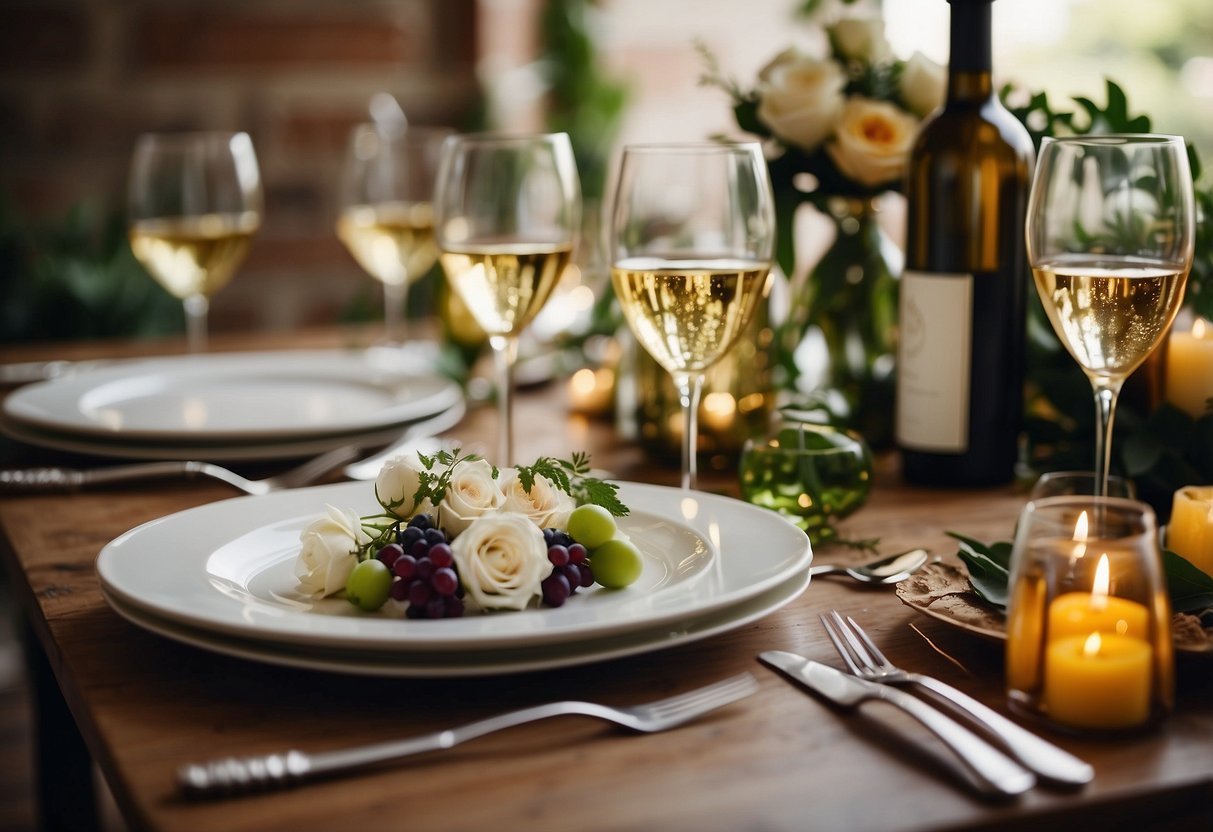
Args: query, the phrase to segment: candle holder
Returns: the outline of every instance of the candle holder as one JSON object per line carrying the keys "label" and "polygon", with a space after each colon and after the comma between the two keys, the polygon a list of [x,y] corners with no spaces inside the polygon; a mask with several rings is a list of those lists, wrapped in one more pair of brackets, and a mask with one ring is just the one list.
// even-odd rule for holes
{"label": "candle holder", "polygon": [[834,522],[858,510],[868,499],[873,477],[873,466],[871,453],[865,440],[855,432],[799,420],[794,413],[785,410],[772,434],[761,440],[747,440],[739,462],[739,484],[742,497],[750,503],[774,510],[805,531],[815,546],[837,538]]}
{"label": "candle holder", "polygon": [[1019,713],[1040,717],[1065,730],[1111,734],[1145,728],[1160,720],[1172,707],[1174,679],[1170,616],[1154,514],[1149,505],[1129,499],[1062,495],[1028,502],[1021,514],[1011,558],[1011,591],[1007,623],[1006,678],[1009,705]]}

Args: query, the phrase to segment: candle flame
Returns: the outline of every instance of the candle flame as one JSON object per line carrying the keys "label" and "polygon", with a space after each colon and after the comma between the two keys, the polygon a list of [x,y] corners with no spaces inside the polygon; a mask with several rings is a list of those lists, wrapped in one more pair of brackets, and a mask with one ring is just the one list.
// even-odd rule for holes
{"label": "candle flame", "polygon": [[1101,638],[1099,632],[1095,631],[1086,640],[1084,644],[1083,651],[1084,656],[1090,658],[1098,655],[1101,648]]}
{"label": "candle flame", "polygon": [[1091,603],[1093,609],[1101,611],[1107,608],[1110,583],[1110,567],[1107,553],[1100,555],[1095,573]]}
{"label": "candle flame", "polygon": [[1089,524],[1087,512],[1082,511],[1076,521],[1073,538],[1072,539],[1078,544],[1074,547],[1073,554],[1073,558],[1078,559],[1085,556],[1086,548],[1085,540],[1087,539],[1088,529]]}
{"label": "candle flame", "polygon": [[1197,318],[1193,324],[1191,332],[1194,338],[1199,339],[1204,339],[1206,336],[1206,322],[1201,318]]}

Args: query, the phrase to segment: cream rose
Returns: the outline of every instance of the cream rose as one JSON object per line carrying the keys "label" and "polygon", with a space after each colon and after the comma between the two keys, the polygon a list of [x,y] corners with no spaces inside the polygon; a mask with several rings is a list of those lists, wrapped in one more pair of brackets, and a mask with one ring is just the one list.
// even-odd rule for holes
{"label": "cream rose", "polygon": [[760,101],[756,116],[782,141],[810,152],[817,148],[833,130],[843,110],[844,97],[842,91],[847,80],[838,64],[831,60],[820,60],[793,48],[781,53],[760,72]]}
{"label": "cream rose", "polygon": [[524,489],[516,469],[502,469],[498,482],[504,495],[503,510],[518,513],[526,516],[541,529],[550,527],[565,528],[569,515],[575,506],[573,498],[555,485],[547,478],[541,475],[536,476],[529,491]]}
{"label": "cream rose", "polygon": [[826,30],[835,53],[843,58],[873,64],[884,60],[891,55],[891,49],[885,35],[885,24],[882,18],[874,16],[842,18]]}
{"label": "cream rose", "polygon": [[416,453],[409,453],[391,457],[382,467],[375,482],[375,492],[377,500],[385,510],[403,519],[408,519],[419,513],[427,512],[432,509],[427,499],[417,504],[414,498],[420,486],[421,474],[425,469]]}
{"label": "cream rose", "polygon": [[928,58],[920,52],[915,52],[906,63],[901,77],[900,90],[902,99],[911,112],[923,118],[943,103],[946,87],[946,73],[944,67]]}
{"label": "cream rose", "polygon": [[534,597],[541,595],[541,582],[551,569],[542,532],[530,519],[520,513],[502,512],[477,517],[450,543],[462,584],[468,596],[482,609],[524,609]]}
{"label": "cream rose", "polygon": [[356,564],[358,549],[372,540],[362,528],[359,515],[355,511],[345,510],[327,505],[327,515],[312,522],[301,533],[300,538],[302,545],[295,567],[300,589],[305,595],[315,598],[325,597],[344,589],[349,575]]}
{"label": "cream rose", "polygon": [[892,104],[856,97],[848,101],[833,139],[827,146],[827,151],[838,168],[845,176],[863,185],[874,187],[898,180],[903,174],[907,157],[916,133],[918,121]]}
{"label": "cream rose", "polygon": [[437,524],[453,537],[462,533],[473,520],[486,514],[500,511],[505,499],[493,476],[493,468],[486,460],[478,460],[459,463],[453,470],[448,489],[438,508]]}

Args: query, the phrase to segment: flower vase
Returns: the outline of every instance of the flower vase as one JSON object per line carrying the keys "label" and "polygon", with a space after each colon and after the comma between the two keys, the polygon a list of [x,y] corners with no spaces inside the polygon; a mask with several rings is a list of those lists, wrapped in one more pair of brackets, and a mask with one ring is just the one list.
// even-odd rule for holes
{"label": "flower vase", "polygon": [[848,426],[860,432],[875,450],[891,445],[893,433],[894,379],[898,281],[903,265],[903,254],[878,223],[878,210],[872,199],[830,198],[826,215],[832,220],[837,235],[820,260],[793,289],[786,317],[780,327],[777,342],[777,385],[794,397],[830,391],[840,394],[846,408],[838,408],[838,395],[827,400]]}

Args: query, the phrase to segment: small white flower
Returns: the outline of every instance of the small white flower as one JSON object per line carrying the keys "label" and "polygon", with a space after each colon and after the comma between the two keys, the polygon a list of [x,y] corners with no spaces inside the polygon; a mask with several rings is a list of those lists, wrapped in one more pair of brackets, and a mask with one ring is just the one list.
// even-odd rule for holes
{"label": "small white flower", "polygon": [[529,518],[511,511],[481,516],[473,521],[450,543],[462,584],[470,599],[483,609],[524,609],[534,597],[541,595],[541,582],[551,570],[542,532]]}
{"label": "small white flower", "polygon": [[944,67],[916,51],[906,63],[901,77],[900,90],[902,99],[911,112],[920,117],[924,117],[942,104],[946,90],[946,72]]}
{"label": "small white flower", "polygon": [[879,63],[891,56],[891,48],[885,36],[885,24],[883,18],[875,16],[844,17],[826,30],[835,54],[845,59],[860,61],[869,64]]}
{"label": "small white flower", "polygon": [[504,496],[503,510],[525,515],[540,528],[565,528],[569,515],[575,507],[575,502],[571,496],[559,488],[543,475],[536,476],[529,491],[525,490],[515,468],[501,470],[498,482]]}
{"label": "small white flower", "polygon": [[431,507],[427,499],[419,503],[414,502],[414,497],[419,489],[421,473],[426,470],[417,454],[412,452],[395,456],[386,461],[378,474],[375,484],[375,491],[378,502],[390,513],[403,519],[410,519],[416,514],[429,511]]}
{"label": "small white flower", "polygon": [[300,534],[302,546],[295,567],[301,593],[314,598],[326,597],[344,589],[349,575],[357,562],[357,550],[371,541],[371,537],[362,529],[360,517],[356,512],[326,505],[327,515],[312,522]]}
{"label": "small white flower", "polygon": [[857,97],[848,100],[833,140],[827,145],[827,151],[842,174],[865,186],[874,187],[894,182],[902,177],[908,155],[916,134],[918,123],[911,115],[888,103]]}
{"label": "small white flower", "polygon": [[493,476],[493,468],[486,460],[480,460],[460,462],[453,470],[448,488],[438,508],[437,524],[451,537],[461,534],[473,520],[486,514],[500,511],[505,499]]}
{"label": "small white flower", "polygon": [[761,71],[757,117],[783,142],[809,152],[815,150],[833,130],[841,115],[844,102],[843,89],[847,80],[838,64],[831,60],[821,60],[792,47],[780,54]]}

